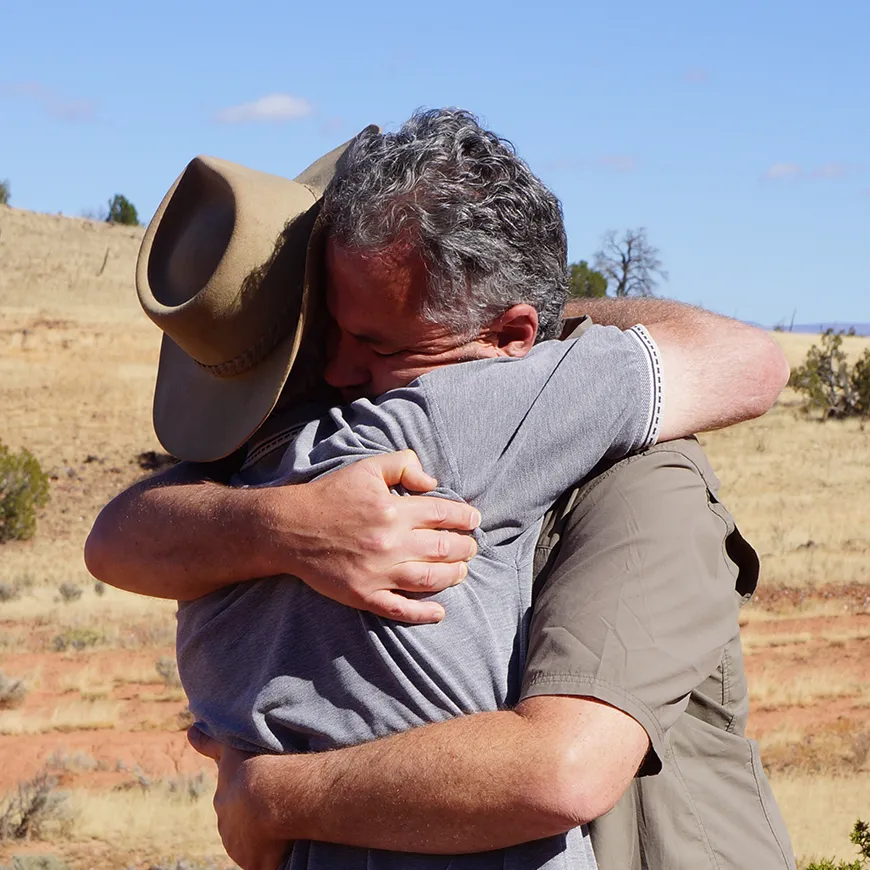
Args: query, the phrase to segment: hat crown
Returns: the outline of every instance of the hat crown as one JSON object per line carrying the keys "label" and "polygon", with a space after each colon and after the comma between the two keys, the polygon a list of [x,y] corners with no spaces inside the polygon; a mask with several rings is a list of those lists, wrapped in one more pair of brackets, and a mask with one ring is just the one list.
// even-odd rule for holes
{"label": "hat crown", "polygon": [[138,282],[140,300],[148,316],[197,363],[218,377],[232,377],[258,364],[299,316],[303,289],[305,262],[298,252],[304,251],[318,209],[314,194],[302,184],[214,158],[200,157],[193,159],[164,200],[162,217],[151,242],[147,262],[139,265],[145,269],[147,280]]}

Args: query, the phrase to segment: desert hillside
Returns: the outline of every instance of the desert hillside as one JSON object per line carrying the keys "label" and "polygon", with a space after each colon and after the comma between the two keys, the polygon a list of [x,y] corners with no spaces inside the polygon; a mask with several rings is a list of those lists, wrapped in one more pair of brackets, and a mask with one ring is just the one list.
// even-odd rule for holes
{"label": "desert hillside", "polygon": [[65,311],[90,309],[117,318],[125,314],[135,315],[138,309],[133,291],[133,273],[137,253],[144,231],[142,227],[129,227],[82,219],[35,213],[0,205],[0,307],[7,309],[49,309],[56,314]]}
{"label": "desert hillside", "polygon": [[[211,766],[187,747],[184,737],[186,701],[173,673],[173,606],[94,585],[83,567],[81,547],[95,515],[110,497],[143,474],[139,455],[158,448],[149,417],[160,335],[139,310],[133,287],[133,268],[143,230],[0,207],[0,441],[15,449],[27,445],[51,476],[51,497],[33,541],[0,545],[0,799],[46,770],[66,792],[62,816],[50,819],[33,843],[0,841],[0,866],[17,854],[61,855],[72,867],[176,867],[170,860],[223,861],[211,810]],[[762,420],[702,437],[722,483],[723,498],[762,557],[762,582],[755,601],[744,612],[743,638],[753,706],[750,722],[800,856],[833,855],[852,858],[847,836],[856,817],[870,812],[870,430],[853,421],[820,423],[803,414],[797,397],[788,390]],[[776,333],[793,366],[817,337]],[[848,353],[860,354],[870,339],[846,339]],[[4,696],[2,688],[20,681],[23,688]]]}

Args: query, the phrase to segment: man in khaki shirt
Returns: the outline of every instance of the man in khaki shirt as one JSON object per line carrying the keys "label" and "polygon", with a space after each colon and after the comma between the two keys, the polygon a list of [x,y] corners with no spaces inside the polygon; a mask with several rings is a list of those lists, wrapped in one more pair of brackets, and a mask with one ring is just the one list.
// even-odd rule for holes
{"label": "man in khaki shirt", "polygon": [[[523,698],[514,710],[474,715],[418,729],[375,742],[319,755],[251,758],[201,740],[198,748],[220,761],[217,807],[223,838],[254,867],[271,845],[295,839],[326,840],[376,848],[449,854],[532,840],[591,820],[597,861],[604,870],[683,867],[754,868],[794,867],[790,848],[752,746],[742,737],[746,686],[738,656],[737,605],[754,588],[753,555],[715,500],[713,477],[694,443],[668,444],[595,473],[553,508],[541,539],[539,589],[531,632]],[[166,513],[173,486],[142,488],[96,529],[89,562],[110,583],[139,591],[189,598],[206,591],[193,576],[202,567],[218,585],[287,570],[248,544],[265,538],[304,545],[306,531],[328,545],[352,588],[376,575],[389,578],[391,552],[378,552],[379,566],[364,546],[349,560],[347,538],[386,540],[400,509],[415,510],[408,504],[392,506],[393,518],[346,516],[355,503],[373,503],[358,466],[326,479],[312,499],[313,524],[304,510],[259,513],[252,499],[222,514],[223,491],[199,484],[191,510]],[[587,306],[595,320],[624,328],[655,316],[656,303],[643,300],[619,306],[605,302]],[[160,529],[168,514],[178,518],[173,531],[190,533],[181,550],[161,549],[162,540],[141,530]],[[218,569],[198,563],[195,546],[198,532],[222,544]],[[649,749],[640,754],[615,722],[638,723]],[[295,573],[309,581],[304,568],[324,570],[321,557],[290,561]],[[359,339],[351,365],[342,347],[337,354],[347,371],[361,369]],[[203,470],[189,469],[188,482],[203,478]],[[576,757],[589,758],[582,772],[577,772]],[[396,552],[395,562],[406,562],[409,554]],[[384,366],[380,355],[364,365]],[[695,328],[706,328],[701,312]]]}

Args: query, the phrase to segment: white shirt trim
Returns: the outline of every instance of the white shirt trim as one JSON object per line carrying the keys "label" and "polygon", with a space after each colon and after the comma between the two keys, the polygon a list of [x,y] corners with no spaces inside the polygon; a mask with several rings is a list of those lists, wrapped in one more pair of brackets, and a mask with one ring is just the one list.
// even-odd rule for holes
{"label": "white shirt trim", "polygon": [[655,342],[643,325],[638,324],[626,331],[635,338],[644,350],[649,367],[650,381],[652,388],[652,399],[649,420],[645,437],[639,449],[642,450],[656,443],[660,432],[664,393],[662,370],[659,350]]}

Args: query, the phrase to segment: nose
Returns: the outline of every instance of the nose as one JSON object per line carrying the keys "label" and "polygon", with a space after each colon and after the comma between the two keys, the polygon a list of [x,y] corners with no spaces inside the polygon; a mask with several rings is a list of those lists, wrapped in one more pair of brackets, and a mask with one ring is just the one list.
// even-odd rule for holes
{"label": "nose", "polygon": [[336,328],[330,336],[329,351],[329,358],[324,373],[324,378],[329,385],[338,389],[358,388],[367,384],[371,376],[370,370],[366,362],[370,350],[363,344],[344,331]]}

